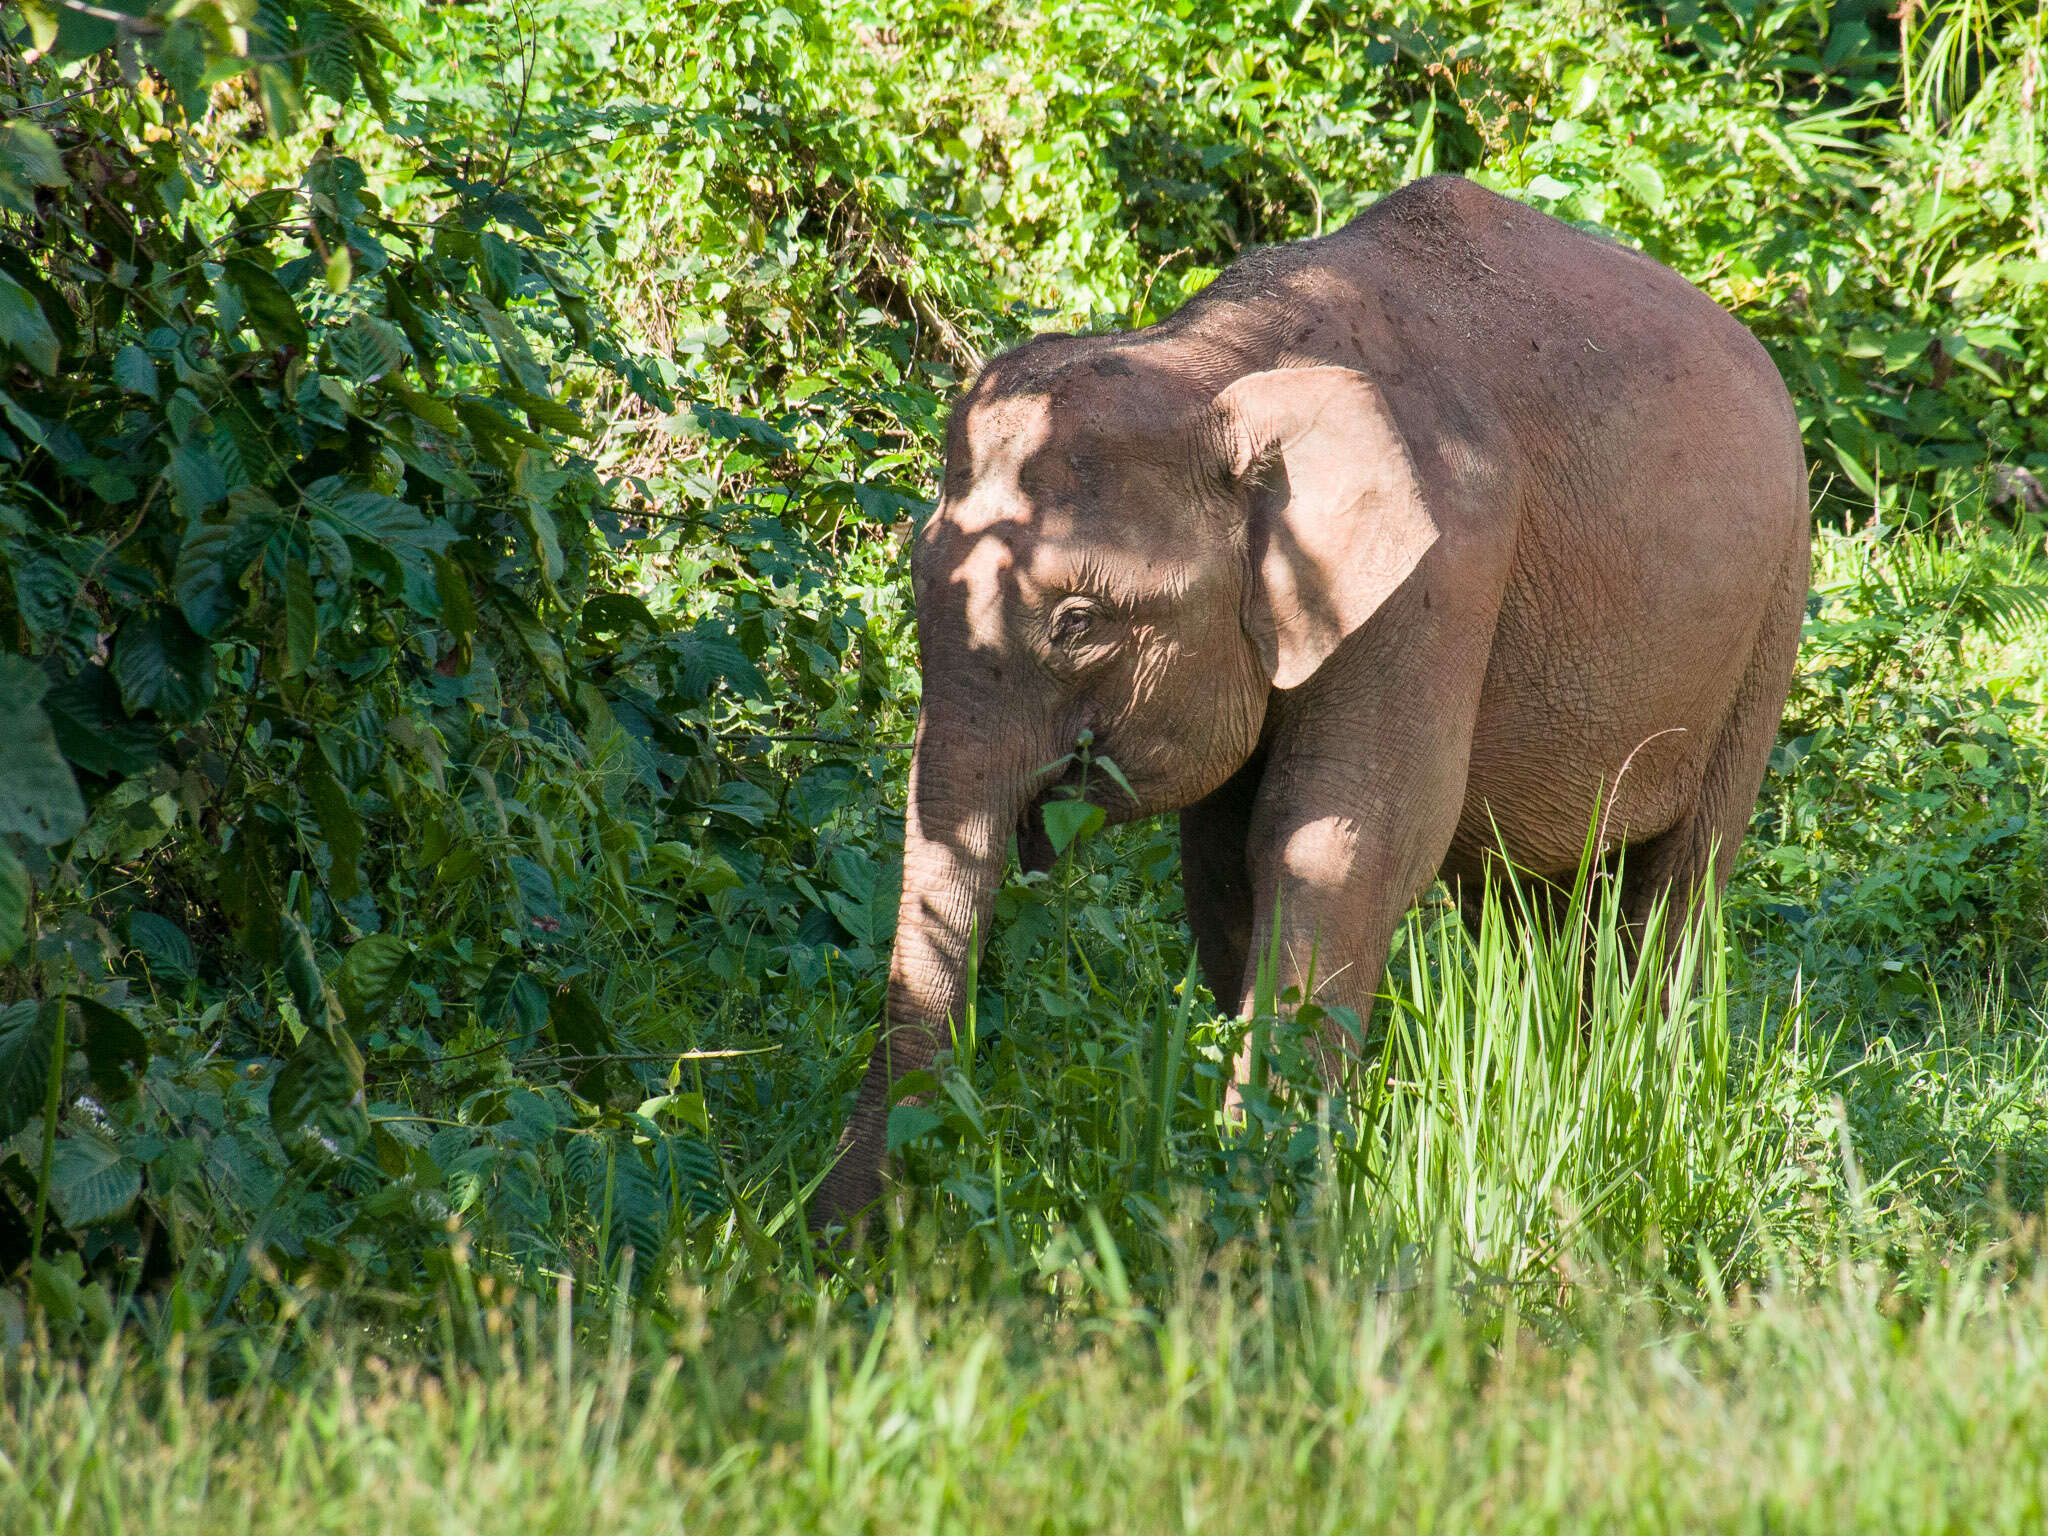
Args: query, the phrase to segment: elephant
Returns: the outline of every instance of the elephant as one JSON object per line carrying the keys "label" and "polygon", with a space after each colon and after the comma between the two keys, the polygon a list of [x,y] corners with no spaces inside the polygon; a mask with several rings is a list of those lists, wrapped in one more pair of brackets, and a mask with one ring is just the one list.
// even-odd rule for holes
{"label": "elephant", "polygon": [[1473,891],[1497,858],[1533,876],[1570,880],[1600,810],[1600,853],[1619,860],[1623,916],[1639,923],[1662,896],[1689,902],[1724,885],[1754,805],[1788,692],[1810,579],[1808,476],[1795,409],[1768,353],[1740,321],[1659,262],[1455,176],[1432,176],[1385,196],[1336,233],[1246,253],[1166,320],[1127,333],[1041,336],[989,362],[951,411],[940,498],[910,552],[923,689],[907,792],[903,889],[880,1034],[832,1165],[810,1203],[813,1226],[849,1229],[883,1192],[892,1082],[929,1066],[960,1007],[968,947],[986,935],[1014,829],[1024,863],[1049,863],[1041,807],[1075,782],[1073,743],[1086,730],[1128,789],[1091,782],[1112,822],[1179,812],[1185,907],[1202,972],[1220,1005],[1247,1009],[1260,954],[1277,932],[1278,986],[1305,988],[1326,1014],[1307,1043],[1334,1076],[1348,1037],[1328,1016],[1334,1004],[1368,1017],[1398,922],[1437,877]]}

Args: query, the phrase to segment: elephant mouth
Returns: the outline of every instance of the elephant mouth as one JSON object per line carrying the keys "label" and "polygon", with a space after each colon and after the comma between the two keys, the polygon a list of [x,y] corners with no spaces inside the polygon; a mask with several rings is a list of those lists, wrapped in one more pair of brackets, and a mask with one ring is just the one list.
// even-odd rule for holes
{"label": "elephant mouth", "polygon": [[1058,856],[1045,827],[1043,810],[1055,786],[1049,786],[1029,801],[1018,817],[1015,831],[1020,865],[1026,872],[1041,873],[1051,869]]}

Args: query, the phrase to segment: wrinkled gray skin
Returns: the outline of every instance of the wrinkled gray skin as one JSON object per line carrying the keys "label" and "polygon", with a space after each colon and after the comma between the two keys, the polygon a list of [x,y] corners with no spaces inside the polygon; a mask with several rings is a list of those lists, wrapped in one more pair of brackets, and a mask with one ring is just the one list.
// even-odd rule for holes
{"label": "wrinkled gray skin", "polygon": [[[1680,897],[1725,880],[1749,816],[1787,693],[1810,571],[1806,473],[1794,411],[1770,360],[1741,324],[1668,269],[1454,177],[1414,183],[1329,237],[1249,254],[1166,322],[1126,335],[1042,338],[991,363],[952,414],[942,497],[913,554],[924,693],[907,805],[904,885],[883,1031],[812,1222],[853,1223],[881,1194],[891,1080],[929,1065],[958,1012],[969,933],[985,934],[1013,829],[1027,863],[1050,862],[1038,811],[1052,786],[1038,774],[1087,728],[1136,791],[1114,820],[1180,811],[1187,908],[1207,981],[1225,1004],[1248,1003],[1258,937],[1280,920],[1282,988],[1312,979],[1316,1000],[1368,1012],[1398,920],[1437,874],[1471,891],[1496,846],[1526,871],[1569,878],[1602,800],[1608,851],[1626,847],[1623,900],[1636,920],[1667,887]],[[1317,1046],[1334,1073],[1342,1035]]]}

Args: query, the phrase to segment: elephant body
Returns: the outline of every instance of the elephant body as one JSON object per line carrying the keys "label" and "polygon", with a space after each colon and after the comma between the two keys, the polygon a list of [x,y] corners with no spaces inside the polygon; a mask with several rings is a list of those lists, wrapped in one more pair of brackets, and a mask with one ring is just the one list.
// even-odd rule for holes
{"label": "elephant body", "polygon": [[1682,900],[1725,881],[1753,805],[1790,682],[1809,576],[1807,477],[1796,416],[1770,358],[1741,324],[1668,268],[1457,178],[1438,176],[1393,193],[1334,235],[1247,254],[1168,320],[1131,334],[1041,338],[991,363],[954,410],[941,501],[914,550],[924,694],[907,807],[905,883],[884,1028],[813,1221],[851,1220],[880,1193],[890,1082],[929,1063],[958,1007],[966,946],[985,933],[1012,828],[1028,863],[1048,858],[1037,810],[1060,785],[1039,776],[1085,729],[1131,784],[1106,807],[1116,820],[1179,811],[1187,906],[1206,980],[1226,1006],[1249,1001],[1255,936],[1281,935],[1281,983],[1367,1015],[1397,921],[1437,875],[1471,892],[1494,857],[1539,876],[1570,876],[1598,811],[1605,855],[1625,848],[1623,904],[1637,921],[1666,890]]}

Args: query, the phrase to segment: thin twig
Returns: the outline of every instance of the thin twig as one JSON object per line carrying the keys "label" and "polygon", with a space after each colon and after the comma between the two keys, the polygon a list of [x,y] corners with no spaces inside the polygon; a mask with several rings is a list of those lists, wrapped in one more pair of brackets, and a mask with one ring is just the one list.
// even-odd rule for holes
{"label": "thin twig", "polygon": [[788,733],[774,734],[749,732],[744,734],[752,740],[779,743],[812,743],[828,745],[863,747],[871,750],[892,751],[910,751],[914,744],[910,742],[866,742],[853,737],[806,733]]}

